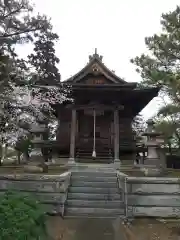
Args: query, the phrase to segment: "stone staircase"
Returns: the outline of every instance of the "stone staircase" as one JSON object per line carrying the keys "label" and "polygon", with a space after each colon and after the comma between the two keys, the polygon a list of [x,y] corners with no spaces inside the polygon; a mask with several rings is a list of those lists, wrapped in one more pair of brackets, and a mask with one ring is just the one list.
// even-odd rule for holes
{"label": "stone staircase", "polygon": [[124,204],[122,200],[122,191],[118,187],[117,175],[115,171],[104,172],[100,171],[78,171],[76,172],[72,172],[70,185],[68,191],[67,199],[65,204],[65,208],[64,217],[76,217],[99,218],[115,218],[119,216],[124,216]]}

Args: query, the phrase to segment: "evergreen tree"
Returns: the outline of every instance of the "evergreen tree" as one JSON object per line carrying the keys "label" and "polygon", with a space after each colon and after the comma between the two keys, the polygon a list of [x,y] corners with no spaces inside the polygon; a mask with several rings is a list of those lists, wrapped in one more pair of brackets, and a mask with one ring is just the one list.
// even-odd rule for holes
{"label": "evergreen tree", "polygon": [[142,54],[141,56],[131,60],[137,67],[137,72],[140,73],[143,80],[141,84],[147,86],[152,86],[161,87],[160,95],[162,98],[163,105],[159,111],[157,116],[158,120],[158,124],[162,121],[166,120],[166,128],[168,123],[171,129],[172,137],[175,137],[177,141],[175,141],[180,148],[180,127],[179,125],[180,115],[180,67],[179,63],[180,57],[180,8],[178,5],[175,10],[166,14],[162,14],[161,21],[162,29],[162,33],[158,34],[154,34],[153,36],[145,38],[145,43],[149,51],[149,55]]}
{"label": "evergreen tree", "polygon": [[61,103],[65,100],[67,96],[68,88],[60,82],[60,74],[57,65],[59,63],[59,59],[56,55],[55,50],[55,43],[59,40],[59,36],[55,33],[48,29],[40,31],[38,34],[35,34],[35,39],[33,52],[28,57],[30,66],[35,70],[31,74],[31,78],[30,82],[32,87],[32,95],[38,104],[38,108],[41,112],[43,118],[43,116],[47,119],[47,123],[55,120],[53,113],[54,113],[53,105],[57,103]]}
{"label": "evergreen tree", "polygon": [[34,44],[34,52],[28,56],[30,65],[35,68],[35,75],[33,81],[34,79],[34,84],[38,85],[39,84],[45,86],[43,85],[48,85],[52,86],[55,85],[60,84],[60,74],[57,65],[59,63],[59,59],[55,54],[55,42],[57,42],[59,38],[58,35],[47,29],[44,31],[39,32],[41,33],[35,34],[36,40]]}
{"label": "evergreen tree", "polygon": [[22,76],[21,69],[25,70],[25,63],[23,60],[19,60],[15,48],[17,44],[21,44],[26,43],[33,40],[32,34],[37,33],[41,30],[46,29],[51,29],[52,27],[49,21],[45,15],[40,15],[34,16],[33,11],[33,7],[28,0],[0,0],[0,23],[1,27],[0,32],[0,70],[1,76],[0,80],[1,90],[5,90],[2,86],[6,86],[8,91],[11,85],[15,80],[19,80]]}

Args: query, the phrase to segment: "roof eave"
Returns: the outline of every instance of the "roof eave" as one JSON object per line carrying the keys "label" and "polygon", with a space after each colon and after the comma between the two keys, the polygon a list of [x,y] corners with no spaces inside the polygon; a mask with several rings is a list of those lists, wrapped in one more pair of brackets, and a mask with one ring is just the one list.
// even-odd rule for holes
{"label": "roof eave", "polygon": [[[134,90],[139,92],[138,95],[139,96],[138,99],[139,104],[135,104],[137,105],[132,109],[134,109],[133,112],[133,116],[135,116],[141,112],[156,96],[157,98],[160,88],[161,87],[153,87],[151,88],[138,89]],[[141,100],[142,99],[144,100]]]}
{"label": "roof eave", "polygon": [[92,58],[86,66],[77,73],[71,77],[67,79],[64,81],[62,82],[67,82],[69,83],[74,82],[78,82],[80,79],[81,74],[87,75],[85,74],[88,73],[88,70],[93,64],[98,63],[104,71],[108,73],[109,77],[114,80],[115,83],[127,83],[127,82],[119,77],[115,74],[108,68],[105,65],[99,58],[95,56],[95,57]]}

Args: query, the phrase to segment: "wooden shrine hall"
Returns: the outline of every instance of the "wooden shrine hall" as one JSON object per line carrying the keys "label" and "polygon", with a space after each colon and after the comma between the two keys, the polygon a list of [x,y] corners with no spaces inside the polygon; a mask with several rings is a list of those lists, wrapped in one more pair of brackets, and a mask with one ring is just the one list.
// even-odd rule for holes
{"label": "wooden shrine hall", "polygon": [[111,163],[109,162],[124,160],[122,161],[134,160],[136,148],[136,144],[133,132],[132,131],[132,120],[158,93],[159,88],[151,88],[137,89],[137,83],[131,82],[127,82],[119,77],[112,71],[105,66],[100,55],[96,52],[91,56],[89,56],[89,61],[83,69],[67,80],[63,82],[71,85],[73,102],[65,102],[56,108],[59,123],[57,131],[58,150],[60,154],[68,156],[71,161],[88,162],[93,162]]}

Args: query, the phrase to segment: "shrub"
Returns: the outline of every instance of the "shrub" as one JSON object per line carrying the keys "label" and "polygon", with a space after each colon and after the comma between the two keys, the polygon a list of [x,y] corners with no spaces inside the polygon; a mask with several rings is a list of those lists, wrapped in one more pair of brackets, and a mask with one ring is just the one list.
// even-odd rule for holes
{"label": "shrub", "polygon": [[45,224],[46,216],[40,203],[34,198],[30,195],[23,195],[18,192],[6,192],[0,199],[0,240],[37,240],[43,239],[43,240],[47,237]]}

